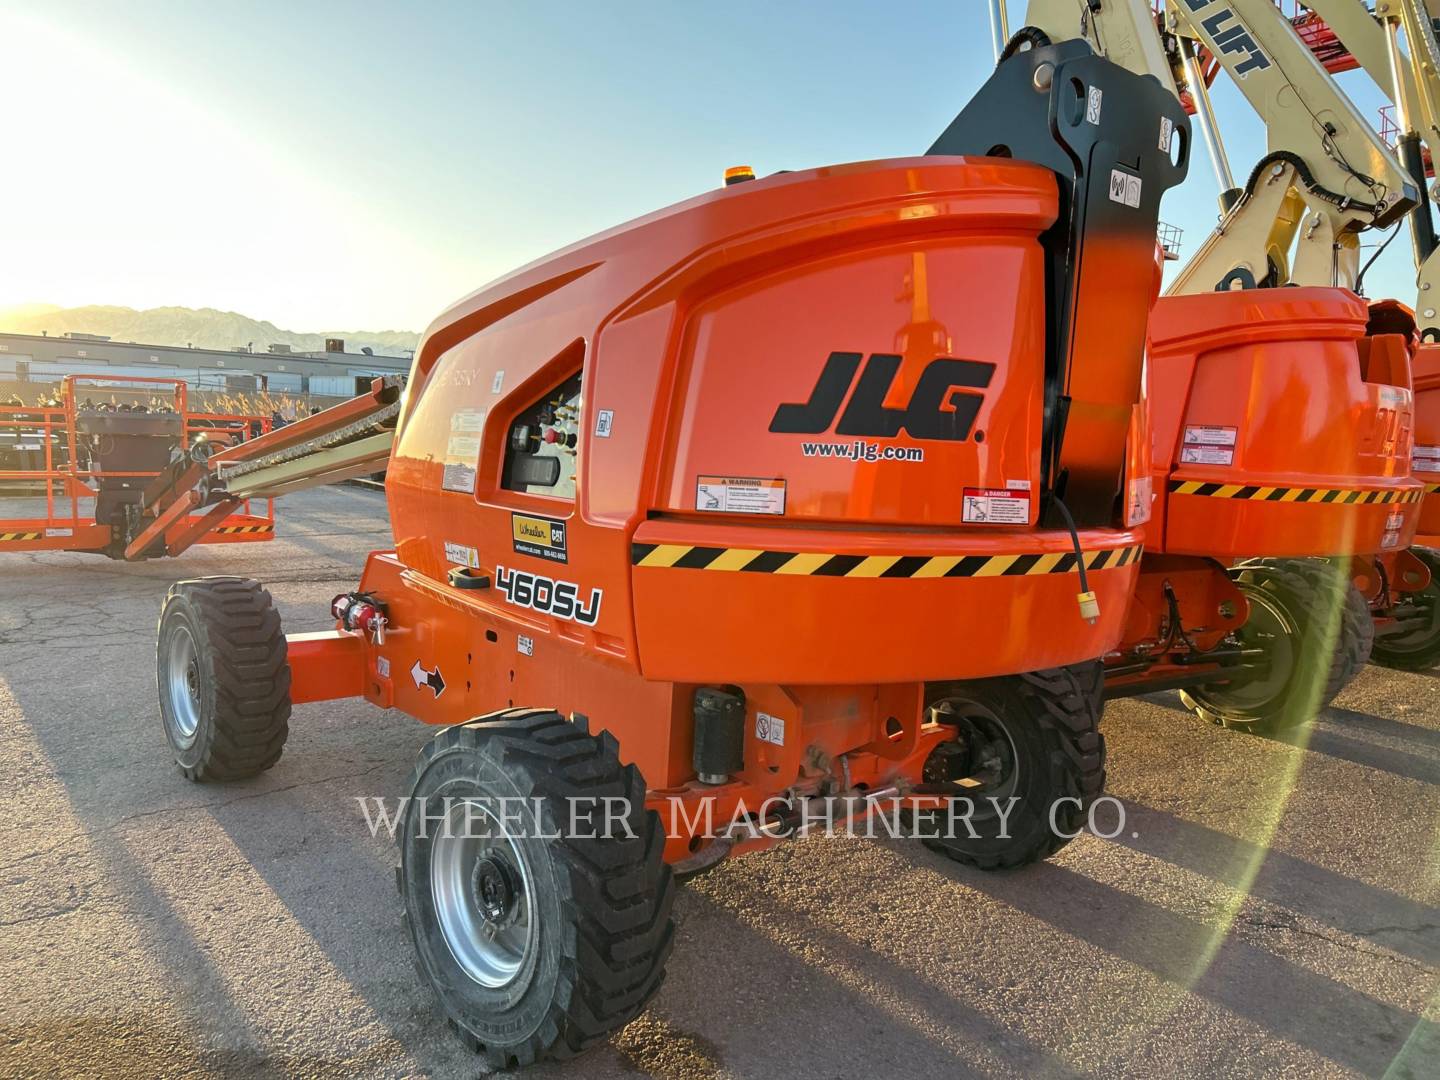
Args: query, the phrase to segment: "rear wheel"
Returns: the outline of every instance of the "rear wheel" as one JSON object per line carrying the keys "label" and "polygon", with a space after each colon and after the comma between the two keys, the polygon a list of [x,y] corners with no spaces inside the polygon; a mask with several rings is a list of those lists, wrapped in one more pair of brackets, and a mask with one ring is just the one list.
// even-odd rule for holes
{"label": "rear wheel", "polygon": [[645,808],[645,785],[636,767],[619,763],[617,742],[606,732],[597,737],[553,711],[511,710],[449,728],[432,739],[420,755],[401,833],[400,889],[421,975],[430,983],[448,1019],[467,1044],[501,1069],[574,1054],[608,1037],[635,1017],[660,986],[672,939],[673,877],[662,859],[664,836],[659,816]]}
{"label": "rear wheel", "polygon": [[240,779],[256,775],[278,762],[288,735],[290,673],[284,635],[269,593],[256,581],[235,577],[211,577],[172,584],[162,607],[157,636],[157,682],[162,723],[176,761],[187,778],[195,781]]}
{"label": "rear wheel", "polygon": [[1256,559],[1235,567],[1230,574],[1250,603],[1250,616],[1236,634],[1243,647],[1263,650],[1265,663],[1259,672],[1236,681],[1199,686],[1181,692],[1181,699],[1192,712],[1217,724],[1258,734],[1274,734],[1304,725],[1330,703],[1368,660],[1374,625],[1365,600],[1341,568],[1317,559]]}
{"label": "rear wheel", "polygon": [[1412,601],[1419,610],[1416,620],[1422,624],[1395,635],[1383,635],[1376,638],[1371,656],[1375,663],[1395,669],[1414,671],[1425,671],[1440,665],[1440,553],[1431,549],[1416,547],[1410,551],[1431,570],[1431,581]]}
{"label": "rear wheel", "polygon": [[1105,673],[1103,664],[1099,659],[1078,664],[1069,665],[1069,669],[1075,677],[1083,692],[1091,702],[1096,714],[1097,718],[1103,718],[1105,699]]}
{"label": "rear wheel", "polygon": [[916,815],[916,833],[926,846],[957,861],[985,870],[1018,867],[1053,855],[1082,830],[1090,803],[1103,792],[1106,743],[1099,731],[1094,686],[1082,686],[1071,668],[1059,668],[1016,676],[932,685],[926,695],[933,718],[955,729],[954,737],[938,745],[927,760],[918,792],[952,796],[950,811]]}

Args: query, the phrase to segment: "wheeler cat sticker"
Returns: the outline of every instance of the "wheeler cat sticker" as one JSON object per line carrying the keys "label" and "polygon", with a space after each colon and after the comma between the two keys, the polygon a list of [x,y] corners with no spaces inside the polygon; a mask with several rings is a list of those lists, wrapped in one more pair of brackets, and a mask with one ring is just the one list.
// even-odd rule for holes
{"label": "wheeler cat sticker", "polygon": [[513,548],[515,552],[560,563],[568,563],[567,529],[566,522],[527,514],[512,513],[512,532]]}

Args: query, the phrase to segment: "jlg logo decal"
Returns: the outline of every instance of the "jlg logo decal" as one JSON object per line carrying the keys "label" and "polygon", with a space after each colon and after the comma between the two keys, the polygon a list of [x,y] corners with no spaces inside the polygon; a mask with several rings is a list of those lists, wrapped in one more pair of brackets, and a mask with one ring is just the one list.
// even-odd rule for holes
{"label": "jlg logo decal", "polygon": [[1218,8],[1214,13],[1200,20],[1205,30],[1213,36],[1216,47],[1223,53],[1241,54],[1245,58],[1234,67],[1235,76],[1242,78],[1253,70],[1263,70],[1270,67],[1271,63],[1250,33],[1227,3],[1216,4],[1213,0],[1185,0],[1187,6],[1192,13],[1200,14],[1212,7]]}
{"label": "jlg logo decal", "polygon": [[[987,388],[995,372],[995,364],[947,358],[933,359],[923,371],[907,406],[902,409],[884,406],[903,358],[893,354],[872,354],[861,372],[862,353],[831,352],[807,403],[779,405],[768,428],[775,433],[816,434],[828,431],[833,423],[835,434],[890,439],[903,432],[918,440],[962,441],[969,437],[984,397],[956,388]],[[854,390],[836,424],[836,417],[853,383]]]}
{"label": "jlg logo decal", "polygon": [[594,626],[598,618],[604,591],[598,588],[591,589],[588,604],[582,604],[579,599],[580,586],[571,582],[557,581],[543,576],[497,566],[494,580],[509,603],[563,619],[572,620],[587,626]]}

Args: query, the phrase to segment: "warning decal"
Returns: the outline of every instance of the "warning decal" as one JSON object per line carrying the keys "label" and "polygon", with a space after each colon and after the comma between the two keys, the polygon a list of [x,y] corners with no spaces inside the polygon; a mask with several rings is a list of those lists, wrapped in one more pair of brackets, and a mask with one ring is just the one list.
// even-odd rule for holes
{"label": "warning decal", "polygon": [[471,465],[458,462],[445,462],[442,480],[442,490],[473,494],[476,486],[476,469]]}
{"label": "warning decal", "polygon": [[473,569],[480,569],[478,552],[474,547],[449,541],[444,541],[444,554],[446,561],[452,564]]}
{"label": "warning decal", "polygon": [[443,469],[442,490],[473,494],[476,487],[476,471],[481,445],[481,434],[486,413],[482,410],[462,410],[452,414]]}
{"label": "warning decal", "polygon": [[963,490],[962,519],[968,523],[1003,524],[1028,524],[1030,517],[1030,499],[1028,491],[1003,488],[967,488]]}
{"label": "warning decal", "polygon": [[1184,435],[1180,458],[1181,464],[1191,464],[1231,466],[1234,459],[1234,449],[1237,439],[1237,428],[1231,426],[1187,425],[1184,430]]}
{"label": "warning decal", "polygon": [[1233,463],[1234,451],[1232,447],[1219,446],[1203,444],[1187,444],[1182,447],[1181,456],[1181,464],[1200,464],[1229,466]]}
{"label": "warning decal", "polygon": [[696,509],[700,511],[732,513],[784,515],[786,502],[786,481],[782,479],[771,479],[715,476],[698,476],[697,480]]}
{"label": "warning decal", "polygon": [[1141,178],[1130,174],[1116,167],[1111,174],[1109,188],[1109,197],[1111,201],[1134,208],[1138,208],[1141,202],[1142,182]]}
{"label": "warning decal", "polygon": [[1416,471],[1440,472],[1440,446],[1416,444],[1413,449],[1412,458],[1412,466]]}
{"label": "warning decal", "polygon": [[1087,99],[1086,118],[1087,122],[1093,125],[1099,125],[1101,116],[1103,103],[1103,90],[1099,87],[1093,86],[1088,88]]}
{"label": "warning decal", "polygon": [[476,435],[452,433],[448,439],[446,456],[447,460],[474,461],[478,459],[480,447],[480,440]]}
{"label": "warning decal", "polygon": [[785,721],[781,718],[757,711],[755,733],[758,740],[771,743],[778,746],[784,746],[785,726]]}
{"label": "warning decal", "polygon": [[1148,474],[1130,479],[1128,484],[1126,522],[1127,526],[1142,524],[1150,519],[1153,500],[1153,480]]}
{"label": "warning decal", "polygon": [[1237,440],[1237,428],[1228,426],[1186,425],[1183,442],[1187,444],[1234,446]]}
{"label": "warning decal", "polygon": [[485,410],[470,409],[458,411],[452,414],[450,427],[452,432],[475,433],[482,431],[486,414]]}

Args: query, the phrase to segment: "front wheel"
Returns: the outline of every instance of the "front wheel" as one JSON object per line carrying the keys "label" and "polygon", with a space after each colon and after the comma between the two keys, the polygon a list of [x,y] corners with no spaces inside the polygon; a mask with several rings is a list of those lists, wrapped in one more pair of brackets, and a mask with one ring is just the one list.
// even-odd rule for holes
{"label": "front wheel", "polygon": [[157,636],[157,683],[163,728],[175,759],[183,774],[192,781],[231,780],[255,776],[278,762],[288,735],[291,673],[281,623],[269,593],[256,581],[235,577],[212,577],[178,582],[171,586],[162,607]]}
{"label": "front wheel", "polygon": [[1105,775],[1105,741],[1099,730],[1096,687],[1081,684],[1073,669],[1059,668],[1015,676],[931,685],[926,692],[931,717],[955,730],[952,738],[939,744],[926,761],[918,793],[950,795],[949,810],[916,814],[915,832],[926,846],[958,862],[987,870],[1013,868],[1050,857],[1081,831],[1090,804],[1102,793]]}
{"label": "front wheel", "polygon": [[1423,562],[1431,572],[1431,581],[1413,600],[1419,611],[1416,617],[1418,625],[1401,633],[1376,637],[1371,656],[1375,663],[1389,668],[1411,671],[1425,671],[1440,665],[1440,553],[1428,548],[1415,547],[1410,552]]}
{"label": "front wheel", "polygon": [[1255,559],[1235,567],[1230,573],[1251,606],[1248,620],[1236,633],[1242,647],[1262,651],[1263,659],[1256,674],[1224,683],[1208,684],[1181,691],[1182,701],[1194,714],[1220,725],[1267,736],[1302,726],[1323,710],[1368,661],[1374,626],[1366,602],[1341,568],[1317,559]]}
{"label": "front wheel", "polygon": [[636,767],[619,763],[617,742],[606,732],[597,737],[553,711],[516,709],[463,723],[440,733],[422,750],[400,834],[401,862],[398,878],[420,969],[461,1038],[499,1070],[572,1055],[604,1039],[634,1018],[659,987],[672,941],[673,877],[663,860],[664,836],[659,816],[645,808],[645,786]]}

